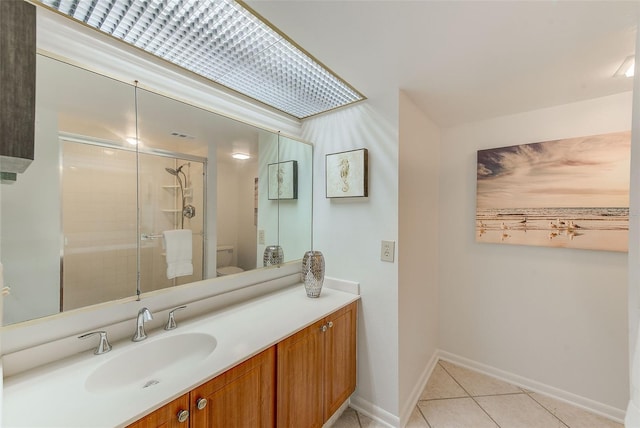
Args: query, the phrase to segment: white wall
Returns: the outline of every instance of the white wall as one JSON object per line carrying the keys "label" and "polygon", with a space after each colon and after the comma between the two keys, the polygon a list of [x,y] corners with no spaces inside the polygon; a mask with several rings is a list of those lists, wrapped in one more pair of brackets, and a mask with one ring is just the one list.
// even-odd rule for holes
{"label": "white wall", "polygon": [[[5,285],[11,287],[11,294],[4,298],[3,325],[58,313],[60,296],[60,254],[61,246],[60,227],[61,223],[60,212],[59,148],[57,118],[52,110],[39,107],[36,119],[35,142],[35,159],[23,174],[18,174],[18,180],[13,184],[2,184],[2,249]],[[25,198],[26,194],[39,196]]]}
{"label": "white wall", "polygon": [[443,130],[440,163],[440,340],[442,350],[623,410],[628,401],[627,254],[623,253],[475,243],[474,238],[476,151],[481,149],[626,130],[631,126],[631,92],[603,98],[487,120]]}
{"label": "white wall", "polygon": [[[629,330],[629,356],[631,376],[630,382],[631,398],[636,409],[640,407],[640,352],[638,348],[638,324],[640,320],[640,264],[638,260],[640,253],[640,208],[640,193],[639,189],[640,171],[640,75],[637,64],[634,79],[632,133],[630,199],[630,215],[629,264],[628,290]],[[638,30],[636,44],[636,58],[640,58],[640,32]],[[630,405],[628,417],[630,422],[639,416],[634,413],[634,409]]]}
{"label": "white wall", "polygon": [[399,351],[399,397],[402,425],[407,421],[430,372],[432,360],[438,348],[438,271],[439,261],[438,238],[439,233],[438,218],[438,188],[440,131],[433,121],[422,113],[405,93],[400,92],[399,115],[399,217],[398,257],[399,269],[398,281]]}
{"label": "white wall", "polygon": [[[397,92],[392,97],[369,101],[309,119],[303,123],[303,139],[314,142],[314,248],[325,255],[326,275],[359,282],[362,296],[358,321],[358,385],[351,405],[397,426],[398,402],[398,336],[397,263],[381,262],[380,257],[381,240],[397,240],[398,207]],[[369,152],[369,198],[325,199],[325,154],[360,148],[367,148]],[[395,115],[381,113],[389,110],[390,105]]]}
{"label": "white wall", "polygon": [[255,179],[258,175],[258,162],[251,158],[250,162],[241,162],[237,165],[240,175],[237,187],[239,202],[238,214],[240,226],[238,231],[237,266],[246,270],[256,268],[261,266],[256,266],[257,242],[257,226],[255,223],[254,208],[255,200],[254,202]]}
{"label": "white wall", "polygon": [[269,183],[268,180],[268,164],[277,163],[278,155],[277,134],[261,132],[259,133],[258,178],[259,176],[258,188],[258,221],[257,232],[263,231],[264,235],[264,243],[261,244],[258,238],[256,261],[257,266],[263,266],[263,257],[266,246],[278,244],[278,200],[268,200]]}
{"label": "white wall", "polygon": [[239,176],[238,171],[233,164],[226,162],[218,162],[216,171],[217,181],[217,195],[220,202],[217,206],[217,221],[216,225],[217,233],[217,246],[234,246],[234,251],[232,265],[237,265],[238,242],[239,210],[239,195],[238,191],[239,181]]}
{"label": "white wall", "polygon": [[278,215],[279,227],[278,240],[283,249],[286,261],[302,259],[306,251],[311,250],[313,181],[314,177],[313,170],[313,147],[281,136],[279,144],[279,161],[286,161],[293,160],[297,161],[298,175],[298,192],[297,199],[279,201]]}

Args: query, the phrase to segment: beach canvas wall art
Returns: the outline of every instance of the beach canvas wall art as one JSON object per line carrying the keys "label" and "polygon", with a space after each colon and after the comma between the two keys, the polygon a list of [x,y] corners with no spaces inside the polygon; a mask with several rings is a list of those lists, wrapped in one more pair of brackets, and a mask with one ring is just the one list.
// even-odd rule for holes
{"label": "beach canvas wall art", "polygon": [[631,131],[613,133],[519,145],[477,151],[476,242],[529,245],[627,252],[628,248],[630,158]]}

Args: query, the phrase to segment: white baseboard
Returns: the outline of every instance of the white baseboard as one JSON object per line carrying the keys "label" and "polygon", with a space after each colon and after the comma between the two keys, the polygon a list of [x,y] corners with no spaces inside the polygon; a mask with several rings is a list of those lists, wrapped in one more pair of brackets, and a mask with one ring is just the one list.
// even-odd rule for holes
{"label": "white baseboard", "polygon": [[438,350],[438,354],[440,359],[444,360],[498,379],[526,389],[555,399],[569,404],[620,423],[624,423],[625,414],[625,410],[616,408],[554,387],[549,385],[508,372],[442,350]]}
{"label": "white baseboard", "polygon": [[439,360],[441,359],[512,384],[530,391],[544,395],[620,423],[624,423],[625,410],[616,408],[554,387],[516,374],[512,373],[442,350],[436,350],[413,389],[406,403],[401,403],[401,412],[399,417],[361,398],[355,394],[350,398],[349,406],[377,422],[388,427],[403,427],[409,419],[414,408],[418,403],[420,396]]}
{"label": "white baseboard", "polygon": [[417,383],[415,385],[408,399],[405,403],[401,403],[400,422],[403,427],[409,420],[414,409],[418,402],[423,391],[426,386],[429,379],[439,360],[439,352],[437,349],[433,354],[429,362],[425,368]]}
{"label": "white baseboard", "polygon": [[354,395],[351,396],[349,406],[358,412],[389,428],[394,428],[399,426],[399,418],[395,415],[373,404]]}

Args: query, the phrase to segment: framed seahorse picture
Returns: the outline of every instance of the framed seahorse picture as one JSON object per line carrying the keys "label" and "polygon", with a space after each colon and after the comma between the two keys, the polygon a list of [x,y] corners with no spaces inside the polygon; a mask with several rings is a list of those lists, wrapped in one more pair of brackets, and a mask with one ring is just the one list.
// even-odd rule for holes
{"label": "framed seahorse picture", "polygon": [[326,155],[326,198],[333,198],[368,197],[368,150],[363,148],[355,150],[336,153]]}
{"label": "framed seahorse picture", "polygon": [[268,199],[271,200],[297,199],[298,195],[298,176],[297,161],[291,160],[268,165],[268,173],[269,183]]}

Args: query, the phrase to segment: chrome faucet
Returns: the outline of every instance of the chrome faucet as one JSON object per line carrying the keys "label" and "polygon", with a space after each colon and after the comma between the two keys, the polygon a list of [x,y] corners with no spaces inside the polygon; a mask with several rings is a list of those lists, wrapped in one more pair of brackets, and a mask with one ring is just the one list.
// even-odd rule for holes
{"label": "chrome faucet", "polygon": [[136,342],[141,341],[147,338],[147,334],[145,333],[144,326],[145,321],[149,321],[153,319],[153,317],[149,309],[145,307],[145,308],[140,309],[137,316],[136,329],[135,333],[132,339],[132,341]]}
{"label": "chrome faucet", "polygon": [[77,337],[80,339],[85,339],[92,336],[96,335],[100,335],[99,343],[98,347],[95,349],[94,354],[97,355],[101,355],[110,351],[112,347],[108,341],[106,331],[96,331],[87,333]]}

